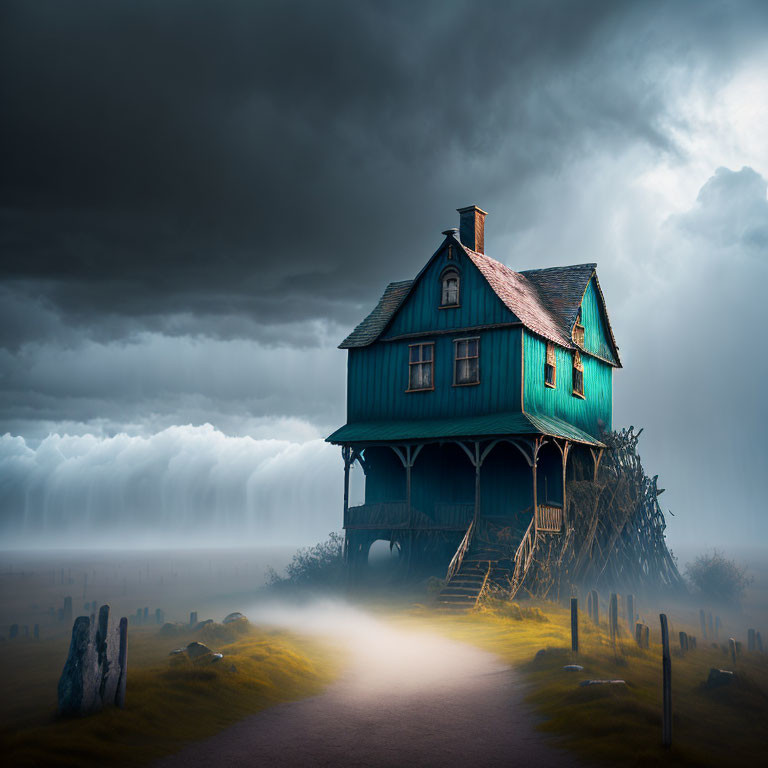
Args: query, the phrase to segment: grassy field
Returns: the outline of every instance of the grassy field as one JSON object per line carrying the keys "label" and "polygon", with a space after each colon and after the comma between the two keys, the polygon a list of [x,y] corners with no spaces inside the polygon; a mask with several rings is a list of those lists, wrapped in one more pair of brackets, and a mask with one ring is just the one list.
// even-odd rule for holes
{"label": "grassy field", "polygon": [[[530,685],[527,699],[543,718],[540,728],[556,736],[562,745],[590,759],[631,766],[659,763],[675,765],[747,765],[762,761],[768,741],[768,655],[744,653],[734,665],[723,648],[701,647],[682,655],[675,649],[672,659],[673,723],[673,745],[670,751],[661,748],[661,645],[652,642],[649,650],[641,650],[625,629],[615,646],[609,641],[607,624],[596,627],[585,614],[580,614],[580,653],[570,652],[570,611],[554,604],[545,602],[492,608],[460,617],[437,616],[426,610],[415,610],[419,620],[453,637],[486,648],[519,667]],[[739,679],[728,687],[709,689],[704,685],[711,667],[735,670]],[[578,686],[583,679],[618,679],[626,680],[626,686]],[[565,664],[582,664],[582,672],[567,672],[562,669]],[[683,629],[696,634],[695,626],[673,625],[674,633]],[[543,647],[548,652],[535,657]],[[658,641],[658,630],[651,637]]]}
{"label": "grassy field", "polygon": [[[109,709],[88,718],[58,719],[55,715],[57,682],[67,654],[69,638],[64,635],[37,643],[31,640],[5,644],[0,659],[0,676],[7,688],[0,700],[0,752],[5,766],[43,766],[142,765],[162,755],[179,750],[185,743],[205,738],[249,714],[276,703],[316,694],[334,677],[337,670],[327,647],[285,632],[212,625],[195,633],[187,632],[169,637],[160,634],[157,628],[132,628],[129,633],[129,665],[126,710]],[[213,665],[197,666],[184,657],[168,657],[171,650],[197,640],[224,654],[224,660]]]}

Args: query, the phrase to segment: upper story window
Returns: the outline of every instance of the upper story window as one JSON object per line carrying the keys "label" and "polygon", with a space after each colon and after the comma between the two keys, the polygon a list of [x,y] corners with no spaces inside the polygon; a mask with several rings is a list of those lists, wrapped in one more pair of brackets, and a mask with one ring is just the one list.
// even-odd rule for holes
{"label": "upper story window", "polygon": [[479,384],[480,380],[479,375],[479,337],[454,340],[455,350],[454,375],[454,386],[461,386]]}
{"label": "upper story window", "polygon": [[409,367],[408,392],[416,391],[434,390],[434,342],[409,345]]}
{"label": "upper story window", "polygon": [[450,267],[445,270],[441,276],[441,307],[455,307],[459,306],[460,277],[458,271],[454,268]]}
{"label": "upper story window", "polygon": [[575,350],[573,354],[573,395],[581,398],[585,398],[584,391],[583,364],[578,350]]}
{"label": "upper story window", "polygon": [[579,307],[576,323],[574,327],[574,340],[576,344],[582,347],[584,346],[585,334],[585,329],[582,323],[582,311]]}
{"label": "upper story window", "polygon": [[545,386],[555,388],[556,386],[556,362],[555,345],[552,343],[547,343],[546,350],[545,377]]}

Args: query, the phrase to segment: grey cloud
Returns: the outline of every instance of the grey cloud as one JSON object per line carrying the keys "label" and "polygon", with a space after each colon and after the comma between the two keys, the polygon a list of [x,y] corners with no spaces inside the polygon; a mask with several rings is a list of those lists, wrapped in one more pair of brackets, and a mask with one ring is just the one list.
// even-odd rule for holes
{"label": "grey cloud", "polygon": [[460,204],[479,201],[497,216],[499,235],[523,228],[536,203],[527,193],[528,184],[543,174],[557,173],[570,158],[595,149],[618,154],[637,141],[664,153],[678,151],[667,129],[670,78],[658,76],[673,65],[684,72],[717,61],[722,73],[757,34],[762,6],[747,6],[730,27],[719,24],[724,12],[718,4],[595,3],[488,3],[479,12],[473,3],[216,3],[74,3],[6,3],[2,54],[3,148],[2,223],[3,275],[38,283],[38,292],[83,333],[117,338],[137,328],[159,330],[164,314],[199,318],[195,332],[204,334],[215,316],[250,318],[256,326],[320,318],[352,325],[360,305],[372,302],[386,280],[413,275]]}

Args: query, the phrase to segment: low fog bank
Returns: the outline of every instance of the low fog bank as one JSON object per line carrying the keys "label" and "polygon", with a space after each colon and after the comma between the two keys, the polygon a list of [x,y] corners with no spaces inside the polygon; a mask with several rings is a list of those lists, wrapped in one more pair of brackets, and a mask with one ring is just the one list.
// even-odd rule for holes
{"label": "low fog bank", "polygon": [[0,436],[0,531],[4,547],[176,547],[230,545],[310,545],[341,526],[342,466],[337,448],[317,439],[304,442],[226,436],[209,425],[172,427],[147,437],[122,434],[112,437],[51,435],[34,448],[21,437]]}

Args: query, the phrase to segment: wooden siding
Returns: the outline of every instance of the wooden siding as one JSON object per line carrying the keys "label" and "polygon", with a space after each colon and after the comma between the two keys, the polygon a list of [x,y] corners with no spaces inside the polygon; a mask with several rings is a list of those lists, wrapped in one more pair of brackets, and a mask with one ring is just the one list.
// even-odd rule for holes
{"label": "wooden siding", "polygon": [[523,334],[524,378],[524,408],[526,412],[554,415],[567,421],[595,437],[599,437],[601,422],[606,430],[612,427],[612,366],[589,355],[582,355],[581,359],[584,367],[584,399],[572,395],[572,352],[556,346],[557,377],[555,388],[545,387],[546,342],[526,330]]}
{"label": "wooden siding", "polygon": [[[447,259],[447,247],[439,253],[421,276],[408,297],[398,311],[382,338],[389,338],[406,334],[515,322],[519,320],[502,302],[467,256],[454,245],[452,261]],[[441,295],[441,274],[447,266],[454,266],[460,274],[460,307],[440,309]]]}
{"label": "wooden siding", "polygon": [[584,349],[589,352],[613,363],[617,362],[612,350],[594,277],[590,280],[581,304],[582,318],[582,324],[585,329]]}
{"label": "wooden siding", "polygon": [[514,327],[473,332],[473,336],[480,336],[480,384],[471,386],[453,387],[454,336],[450,334],[427,337],[423,340],[434,341],[435,369],[434,390],[407,393],[409,341],[376,342],[368,347],[350,349],[348,361],[348,422],[405,419],[422,419],[469,416],[500,412],[521,411],[521,346],[522,328]]}

